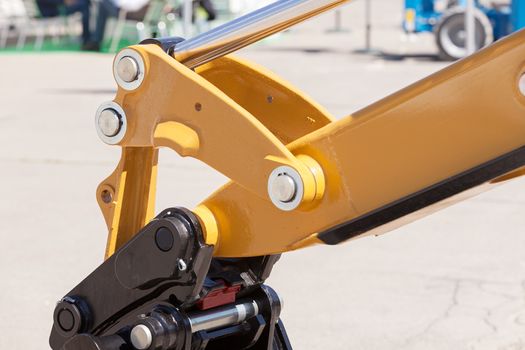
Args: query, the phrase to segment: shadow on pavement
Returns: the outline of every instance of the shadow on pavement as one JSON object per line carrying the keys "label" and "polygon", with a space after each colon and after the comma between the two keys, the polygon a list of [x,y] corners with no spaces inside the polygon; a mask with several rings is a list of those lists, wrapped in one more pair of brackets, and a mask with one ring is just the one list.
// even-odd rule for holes
{"label": "shadow on pavement", "polygon": [[429,62],[427,61],[437,62],[441,60],[437,54],[418,53],[408,54],[404,54],[392,53],[381,51],[376,54],[377,57],[383,59],[387,61],[400,61],[409,60],[424,61]]}

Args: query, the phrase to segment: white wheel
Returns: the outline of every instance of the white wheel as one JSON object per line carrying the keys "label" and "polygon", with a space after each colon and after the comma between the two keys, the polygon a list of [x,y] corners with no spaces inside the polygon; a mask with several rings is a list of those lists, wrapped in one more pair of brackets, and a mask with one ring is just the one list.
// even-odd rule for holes
{"label": "white wheel", "polygon": [[[465,11],[464,7],[455,7],[445,12],[436,26],[435,33],[437,43],[439,50],[440,58],[447,60],[456,60],[467,56],[466,44]],[[475,22],[475,45],[476,51],[492,43],[493,41],[493,29],[490,21],[485,14],[476,8],[474,12]]]}

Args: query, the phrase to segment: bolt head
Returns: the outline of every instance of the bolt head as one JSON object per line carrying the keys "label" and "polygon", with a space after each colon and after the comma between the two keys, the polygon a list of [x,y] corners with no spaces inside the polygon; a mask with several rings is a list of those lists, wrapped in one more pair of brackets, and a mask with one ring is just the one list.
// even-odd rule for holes
{"label": "bolt head", "polygon": [[285,203],[292,201],[296,195],[297,187],[293,178],[286,174],[279,174],[273,181],[270,188],[272,197],[277,199],[282,202]]}
{"label": "bolt head", "polygon": [[117,112],[110,108],[102,111],[98,120],[98,126],[100,130],[104,135],[108,137],[112,137],[118,134],[121,128],[121,119]]}
{"label": "bolt head", "polygon": [[130,337],[131,342],[134,348],[140,350],[144,350],[148,349],[151,345],[153,340],[153,336],[151,330],[146,326],[141,324],[134,327],[131,332]]}
{"label": "bolt head", "polygon": [[138,64],[135,59],[129,56],[124,56],[126,57],[121,58],[118,63],[116,67],[116,72],[120,78],[125,82],[130,83],[138,79],[139,72],[139,68]]}

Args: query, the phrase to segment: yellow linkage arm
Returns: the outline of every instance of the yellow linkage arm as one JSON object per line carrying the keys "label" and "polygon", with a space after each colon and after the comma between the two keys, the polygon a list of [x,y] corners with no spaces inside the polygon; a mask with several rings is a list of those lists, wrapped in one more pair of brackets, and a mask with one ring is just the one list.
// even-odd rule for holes
{"label": "yellow linkage arm", "polygon": [[[108,257],[127,241],[152,218],[155,198],[155,185],[158,147],[169,147],[183,156],[191,156],[201,160],[240,184],[249,192],[267,199],[267,178],[274,168],[283,165],[291,166],[299,172],[306,184],[304,202],[315,200],[318,188],[315,177],[317,164],[309,159],[292,155],[284,144],[330,123],[332,119],[322,108],[297,92],[266,70],[232,58],[221,58],[200,68],[201,73],[207,80],[167,55],[156,45],[143,45],[124,50],[136,52],[144,62],[144,79],[138,88],[130,91],[120,88],[114,102],[126,112],[126,135],[119,143],[123,148],[123,155],[115,172],[101,183],[96,194],[110,232],[106,253]],[[213,227],[206,226],[208,244],[216,243]],[[198,214],[206,215],[207,211],[202,207]]]}
{"label": "yellow linkage arm", "polygon": [[[333,244],[368,233],[382,233],[400,224],[399,218],[407,220],[429,213],[421,210],[436,204],[447,205],[458,199],[457,194],[484,184],[523,174],[522,168],[525,164],[525,98],[518,89],[518,80],[525,71],[525,31],[504,40],[340,121],[334,122],[324,110],[265,70],[232,58],[218,59],[193,71],[175,61],[154,45],[135,46],[125,50],[139,55],[144,64],[144,76],[139,88],[127,90],[120,87],[115,101],[125,112],[128,131],[119,143],[123,148],[123,157],[115,172],[99,186],[98,199],[110,230],[107,257],[132,237],[153,215],[157,153],[157,147],[169,147],[181,154],[201,159],[233,180],[203,202],[196,210],[205,229],[207,242],[215,244],[215,255],[232,257],[253,256],[278,253],[317,243]],[[304,192],[300,207],[291,211],[284,211],[276,207],[268,197],[268,178],[273,169],[282,165],[290,166],[300,174]]]}

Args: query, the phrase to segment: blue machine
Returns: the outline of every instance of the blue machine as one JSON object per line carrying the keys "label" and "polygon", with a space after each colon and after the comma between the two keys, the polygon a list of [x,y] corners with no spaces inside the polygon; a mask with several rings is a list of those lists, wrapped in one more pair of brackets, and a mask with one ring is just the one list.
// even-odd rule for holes
{"label": "blue machine", "polygon": [[[465,9],[466,0],[405,0],[405,12],[403,24],[404,30],[409,33],[434,32],[441,59],[457,59],[466,56]],[[517,30],[525,27],[525,0],[513,0],[508,4],[485,6],[480,1],[475,0],[475,39],[477,50]]]}

